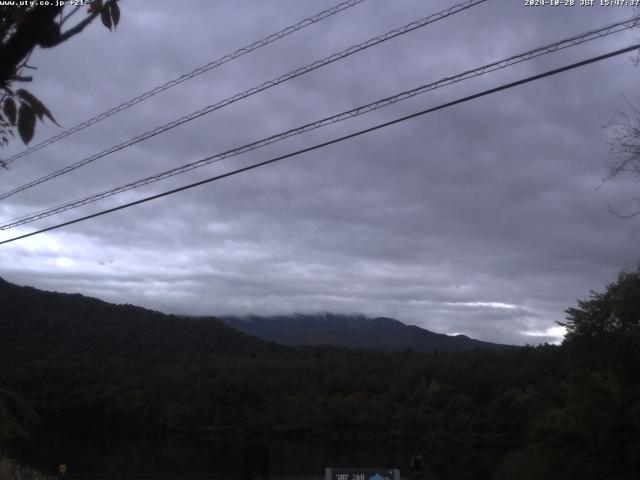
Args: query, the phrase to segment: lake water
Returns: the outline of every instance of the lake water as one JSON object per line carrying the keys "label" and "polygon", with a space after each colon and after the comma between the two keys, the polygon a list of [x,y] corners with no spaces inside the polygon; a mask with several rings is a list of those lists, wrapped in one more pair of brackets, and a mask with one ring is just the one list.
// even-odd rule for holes
{"label": "lake water", "polygon": [[[136,438],[108,437],[97,438],[75,435],[45,435],[31,441],[0,445],[1,451],[22,463],[52,476],[56,474],[59,464],[67,465],[67,480],[166,479],[186,480],[209,479],[244,479],[245,456],[268,455],[270,480],[298,480],[324,479],[324,467],[400,468],[403,478],[408,474],[408,466],[415,444],[363,442],[331,443],[279,441],[267,442],[226,442],[202,436],[148,436]],[[498,446],[476,446],[420,447],[427,465],[426,480],[448,480],[494,478],[505,478],[505,465],[513,464],[514,452]]]}

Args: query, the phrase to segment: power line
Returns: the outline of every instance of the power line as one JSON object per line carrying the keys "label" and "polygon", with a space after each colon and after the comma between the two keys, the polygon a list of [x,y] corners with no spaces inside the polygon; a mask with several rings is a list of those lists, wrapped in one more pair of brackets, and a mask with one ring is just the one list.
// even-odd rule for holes
{"label": "power line", "polygon": [[220,161],[227,158],[251,151],[306,132],[365,114],[429,91],[517,64],[550,53],[637,26],[640,22],[640,15],[629,19],[612,24],[571,37],[467,71],[388,97],[352,109],[281,133],[214,155],[172,169],[67,203],[19,217],[0,225],[0,230],[5,230],[29,223],[91,203],[198,168]]}
{"label": "power line", "polygon": [[229,97],[213,105],[208,106],[150,131],[146,132],[123,143],[111,147],[98,153],[0,195],[0,201],[27,189],[40,184],[93,162],[108,155],[158,135],[178,126],[265,90],[359,52],[371,47],[448,17],[455,14],[487,1],[488,0],[468,0],[444,10],[415,21],[359,44],[355,45],[276,78]]}
{"label": "power line", "polygon": [[89,215],[5,240],[0,241],[0,245],[5,244],[80,222],[167,196],[228,177],[305,153],[312,151],[356,137],[433,112],[453,106],[478,98],[564,72],[609,58],[627,53],[640,48],[640,43],[562,67],[512,82],[446,103],[383,123],[340,137],[283,155],[196,182],[158,194],[143,198],[123,205],[108,209]]}
{"label": "power line", "polygon": [[123,103],[62,132],[40,143],[28,148],[4,161],[6,165],[82,130],[99,122],[117,113],[133,106],[166,90],[242,56],[272,43],[300,30],[359,4],[367,0],[349,0],[304,19],[277,32],[269,35],[229,54],[223,56],[195,69],[190,72],[145,92]]}

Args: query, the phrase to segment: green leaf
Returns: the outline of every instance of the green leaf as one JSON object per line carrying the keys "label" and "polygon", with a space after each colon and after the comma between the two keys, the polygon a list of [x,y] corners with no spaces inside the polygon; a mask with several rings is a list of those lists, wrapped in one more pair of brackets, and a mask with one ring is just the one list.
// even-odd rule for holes
{"label": "green leaf", "polygon": [[54,123],[59,126],[49,110],[44,106],[44,104],[33,95],[29,92],[23,89],[19,89],[16,93],[19,97],[26,101],[31,107],[33,111],[42,122],[43,115],[50,119]]}
{"label": "green leaf", "polygon": [[101,15],[101,20],[104,26],[111,30],[112,26],[112,21],[109,7],[101,10],[100,17]]}
{"label": "green leaf", "polygon": [[15,102],[12,98],[7,98],[4,102],[3,106],[3,110],[6,116],[9,120],[12,125],[15,125],[16,121],[17,110]]}
{"label": "green leaf", "polygon": [[25,145],[29,143],[32,138],[33,138],[35,130],[36,116],[33,110],[27,103],[21,102],[20,107],[18,114],[18,131],[21,138]]}
{"label": "green leaf", "polygon": [[120,10],[118,5],[116,1],[112,1],[110,5],[110,9],[111,17],[113,21],[113,24],[114,28],[118,25],[120,18]]}

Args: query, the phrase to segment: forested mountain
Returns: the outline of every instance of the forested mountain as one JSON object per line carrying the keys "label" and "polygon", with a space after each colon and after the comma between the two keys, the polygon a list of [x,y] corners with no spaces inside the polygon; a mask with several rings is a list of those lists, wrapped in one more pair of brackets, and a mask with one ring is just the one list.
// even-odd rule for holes
{"label": "forested mountain", "polygon": [[280,354],[288,351],[285,347],[262,341],[240,332],[213,318],[191,318],[174,316],[130,305],[116,305],[78,294],[66,294],[42,291],[31,287],[21,287],[0,279],[0,364],[21,363],[36,360],[68,359],[82,357],[166,356],[189,355],[249,355]]}
{"label": "forested mountain", "polygon": [[0,317],[0,363],[21,362],[36,360],[84,357],[110,357],[136,355],[166,356],[177,355],[230,355],[283,354],[289,350],[272,342],[287,345],[327,345],[350,348],[363,348],[387,351],[411,349],[417,352],[454,351],[470,350],[476,348],[499,348],[504,346],[476,340],[462,335],[452,336],[434,333],[416,326],[408,326],[394,319],[339,315],[301,315],[273,317],[221,317],[221,321],[212,317],[188,317],[169,315],[131,305],[116,305],[78,294],[67,294],[43,291],[30,287],[21,287],[0,279],[0,297],[3,313]]}
{"label": "forested mountain", "polygon": [[470,350],[476,348],[503,348],[507,346],[472,339],[463,335],[451,336],[437,333],[412,325],[407,325],[395,319],[381,317],[377,318],[368,318],[364,316],[327,314],[308,315],[299,314],[288,316],[252,316],[236,317],[232,316],[218,317],[223,321],[239,330],[262,339],[288,345],[327,345],[350,348],[364,348],[385,351],[409,349],[424,353]]}
{"label": "forested mountain", "polygon": [[323,346],[287,347],[261,341],[214,320],[177,318],[130,306],[117,306],[77,295],[61,295],[0,283],[0,354],[0,437],[37,432],[37,427],[56,431],[79,429],[98,438],[107,429],[130,434],[138,431],[206,433],[219,438],[328,438],[361,442],[390,439],[427,446],[498,443],[504,450],[518,453],[505,478],[599,478],[636,479],[632,472],[640,471],[640,270],[623,274],[603,292],[567,310],[567,337],[562,346],[483,349],[454,352],[420,353],[409,349],[391,352]]}

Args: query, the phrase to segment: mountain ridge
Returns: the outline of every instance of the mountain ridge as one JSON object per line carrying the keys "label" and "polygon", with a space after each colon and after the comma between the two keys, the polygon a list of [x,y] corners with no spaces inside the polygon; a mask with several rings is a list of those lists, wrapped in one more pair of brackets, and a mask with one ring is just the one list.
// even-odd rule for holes
{"label": "mountain ridge", "polygon": [[424,353],[470,350],[476,348],[505,348],[505,346],[477,340],[464,336],[451,336],[437,333],[387,317],[370,318],[363,315],[342,315],[329,313],[266,317],[257,315],[197,317],[167,314],[128,304],[115,304],[84,295],[44,291],[33,287],[15,285],[0,277],[0,303],[3,313],[0,318],[0,362],[13,363],[59,359],[147,356],[154,357],[227,355],[238,356],[275,355],[294,355],[294,346],[322,346],[389,351],[408,349]]}
{"label": "mountain ridge", "polygon": [[298,313],[293,315],[260,316],[256,315],[234,316],[219,316],[218,318],[233,327],[255,337],[290,346],[312,346],[327,345],[348,348],[366,348],[374,350],[388,351],[410,349],[424,353],[470,350],[476,348],[507,348],[511,346],[477,340],[464,335],[449,335],[433,332],[415,325],[408,325],[396,319],[388,317],[369,317],[362,315],[347,315],[327,313],[313,314],[304,314]]}
{"label": "mountain ridge", "polygon": [[0,278],[0,303],[2,311],[0,318],[0,362],[13,364],[34,361],[86,358],[104,358],[134,356],[156,356],[163,357],[180,356],[237,355],[241,356],[290,354],[289,348],[249,336],[212,317],[190,318],[168,314],[128,304],[117,305],[83,295],[44,291],[28,286],[18,286]]}

